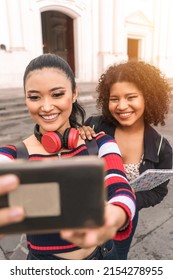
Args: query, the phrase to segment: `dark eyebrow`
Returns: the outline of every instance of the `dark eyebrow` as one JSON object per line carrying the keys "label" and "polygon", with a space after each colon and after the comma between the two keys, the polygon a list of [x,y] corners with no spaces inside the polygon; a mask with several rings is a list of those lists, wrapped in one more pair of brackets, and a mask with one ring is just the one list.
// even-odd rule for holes
{"label": "dark eyebrow", "polygon": [[[123,94],[127,97],[131,95],[140,94],[136,92],[131,92],[129,93],[128,93]],[[119,96],[115,94],[111,94],[113,95],[110,95],[110,97],[117,97]]]}
{"label": "dark eyebrow", "polygon": [[139,93],[136,92],[132,92],[125,94],[125,96],[134,95]]}
{"label": "dark eyebrow", "polygon": [[39,91],[35,90],[28,90],[27,93],[39,93]]}
{"label": "dark eyebrow", "polygon": [[55,91],[61,89],[65,90],[65,88],[63,87],[57,87],[50,89],[50,92]]}
{"label": "dark eyebrow", "polygon": [[[50,93],[51,92],[62,89],[65,90],[65,88],[63,87],[57,87],[50,89]],[[27,93],[41,93],[39,91],[32,89],[34,90],[28,90]]]}

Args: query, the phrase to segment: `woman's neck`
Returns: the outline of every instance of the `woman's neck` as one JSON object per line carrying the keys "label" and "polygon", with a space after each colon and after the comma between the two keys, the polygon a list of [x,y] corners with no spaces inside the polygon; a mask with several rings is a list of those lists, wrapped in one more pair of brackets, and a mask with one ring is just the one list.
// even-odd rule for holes
{"label": "woman's neck", "polygon": [[124,126],[119,124],[117,125],[117,129],[123,131],[125,133],[133,134],[140,133],[142,131],[144,131],[145,124],[144,121],[139,121],[141,122],[136,122],[135,124],[127,126]]}
{"label": "woman's neck", "polygon": [[123,162],[127,164],[132,163],[139,163],[144,152],[144,124],[140,124],[140,125],[131,126],[127,127],[123,126],[118,126],[116,130],[115,129],[115,134],[114,136],[120,149],[123,160]]}

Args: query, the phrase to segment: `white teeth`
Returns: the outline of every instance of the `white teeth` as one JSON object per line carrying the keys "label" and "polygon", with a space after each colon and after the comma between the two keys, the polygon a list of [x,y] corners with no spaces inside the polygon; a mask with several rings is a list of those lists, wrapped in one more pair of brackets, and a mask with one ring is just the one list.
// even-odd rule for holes
{"label": "white teeth", "polygon": [[131,113],[121,113],[120,116],[125,117],[131,115]]}
{"label": "white teeth", "polygon": [[55,114],[47,116],[42,116],[42,118],[44,118],[46,120],[50,120],[55,118],[59,115],[58,114]]}

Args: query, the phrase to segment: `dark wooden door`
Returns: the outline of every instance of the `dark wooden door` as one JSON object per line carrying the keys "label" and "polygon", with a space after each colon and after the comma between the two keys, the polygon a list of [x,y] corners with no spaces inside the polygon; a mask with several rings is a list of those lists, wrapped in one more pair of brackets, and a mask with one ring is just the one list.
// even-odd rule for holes
{"label": "dark wooden door", "polygon": [[43,53],[53,53],[57,54],[66,60],[69,64],[74,72],[75,74],[74,45],[73,23],[73,19],[66,15],[62,13],[55,11],[47,11],[41,13],[42,28],[43,44]]}

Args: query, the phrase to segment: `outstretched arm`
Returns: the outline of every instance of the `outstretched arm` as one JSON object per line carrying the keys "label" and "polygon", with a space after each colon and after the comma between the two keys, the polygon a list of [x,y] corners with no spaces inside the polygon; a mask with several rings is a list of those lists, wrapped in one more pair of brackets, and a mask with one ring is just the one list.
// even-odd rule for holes
{"label": "outstretched arm", "polygon": [[108,200],[105,204],[105,208],[104,223],[102,227],[96,228],[92,228],[65,230],[60,231],[61,237],[81,247],[90,247],[99,245],[105,242],[110,239],[115,239],[119,240],[127,238],[130,234],[132,227],[132,220],[134,216],[135,212],[135,197],[129,184],[126,178],[121,156],[117,145],[114,139],[111,137],[102,133],[98,135],[97,134],[96,139],[99,150],[99,157],[104,159],[105,163],[105,187],[107,190]]}

